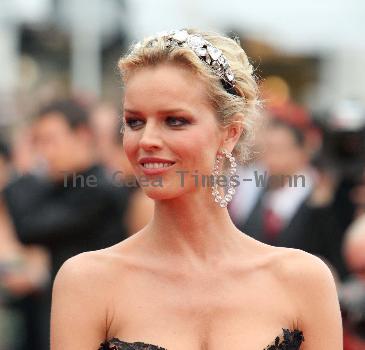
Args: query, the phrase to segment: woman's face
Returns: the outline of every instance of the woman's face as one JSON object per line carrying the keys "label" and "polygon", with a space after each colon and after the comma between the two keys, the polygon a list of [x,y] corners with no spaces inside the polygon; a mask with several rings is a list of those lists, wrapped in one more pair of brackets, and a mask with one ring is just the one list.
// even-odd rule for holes
{"label": "woman's face", "polygon": [[[155,199],[166,199],[173,198],[185,193],[202,189],[201,182],[202,176],[210,176],[213,168],[216,155],[222,143],[223,135],[216,120],[215,112],[208,102],[205,84],[188,70],[180,66],[169,64],[162,64],[156,67],[148,67],[134,72],[127,82],[124,97],[124,116],[126,125],[123,142],[125,151],[132,165],[137,178],[144,178],[144,184],[140,181],[147,195]],[[193,175],[197,175],[199,186],[195,184],[196,179]],[[211,188],[206,184],[206,190]]]}

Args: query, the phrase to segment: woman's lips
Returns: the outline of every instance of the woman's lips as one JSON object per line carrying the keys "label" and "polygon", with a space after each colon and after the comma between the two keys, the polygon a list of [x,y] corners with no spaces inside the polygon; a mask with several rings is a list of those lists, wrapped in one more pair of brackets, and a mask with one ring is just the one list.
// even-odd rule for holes
{"label": "woman's lips", "polygon": [[143,164],[139,164],[140,168],[141,166],[142,172],[146,175],[159,175],[164,173],[171,169],[175,164],[175,163],[162,163],[164,164],[169,164],[165,166],[159,166],[157,168],[155,164],[159,164],[161,165],[162,162],[157,162],[155,163],[147,163],[148,164],[154,164],[153,165],[153,167],[150,165],[146,168],[144,165],[145,163]]}

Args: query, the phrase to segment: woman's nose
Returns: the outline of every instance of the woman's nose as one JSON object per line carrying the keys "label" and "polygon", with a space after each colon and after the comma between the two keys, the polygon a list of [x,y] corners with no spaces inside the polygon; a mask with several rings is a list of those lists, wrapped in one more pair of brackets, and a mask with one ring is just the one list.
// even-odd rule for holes
{"label": "woman's nose", "polygon": [[145,150],[149,150],[154,149],[161,148],[162,145],[161,132],[158,127],[158,126],[153,123],[149,123],[147,122],[143,130],[143,132],[139,142],[141,148]]}

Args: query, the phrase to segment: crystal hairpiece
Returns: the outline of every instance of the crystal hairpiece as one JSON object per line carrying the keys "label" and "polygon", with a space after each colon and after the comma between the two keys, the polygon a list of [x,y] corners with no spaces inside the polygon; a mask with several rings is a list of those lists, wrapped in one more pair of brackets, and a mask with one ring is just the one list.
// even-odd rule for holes
{"label": "crystal hairpiece", "polygon": [[[235,88],[235,78],[227,59],[223,54],[221,50],[212,45],[209,41],[205,40],[200,34],[190,34],[185,30],[175,30],[173,31],[160,33],[155,37],[150,39],[147,46],[153,47],[159,38],[163,38],[166,43],[166,47],[188,47],[204,62],[210,67],[221,80],[223,86],[227,92],[238,96],[238,94]],[[138,43],[135,48],[137,48],[142,44]]]}

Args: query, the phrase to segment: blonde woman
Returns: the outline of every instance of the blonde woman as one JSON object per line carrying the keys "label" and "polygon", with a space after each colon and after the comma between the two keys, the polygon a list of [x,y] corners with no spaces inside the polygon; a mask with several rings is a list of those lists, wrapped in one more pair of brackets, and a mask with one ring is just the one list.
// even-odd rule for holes
{"label": "blonde woman", "polygon": [[237,229],[231,221],[226,207],[232,196],[238,181],[234,178],[236,161],[247,159],[257,107],[258,94],[256,82],[245,52],[235,41],[221,35],[190,30],[182,30],[159,34],[141,41],[119,62],[125,88],[123,97],[124,149],[146,194],[155,201],[154,216],[147,226],[123,242],[106,249],[80,254],[68,260],[61,268],[54,283],[51,331],[51,350],[143,349],[160,350],[241,349],[342,350],[342,325],[334,280],[327,266],[318,258],[299,250],[273,247],[259,242]]}

